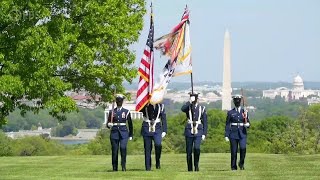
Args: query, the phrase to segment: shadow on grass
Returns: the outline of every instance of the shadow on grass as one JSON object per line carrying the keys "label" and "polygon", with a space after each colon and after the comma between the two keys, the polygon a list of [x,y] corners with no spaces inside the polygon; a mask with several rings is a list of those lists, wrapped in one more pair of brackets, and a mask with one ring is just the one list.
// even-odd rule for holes
{"label": "shadow on grass", "polygon": [[[135,172],[136,170],[137,172],[140,171],[142,172],[143,171],[144,173],[145,169],[126,169],[126,171],[130,172],[131,171]],[[98,172],[116,172],[114,173],[118,172],[122,172],[122,171],[120,168],[118,171],[114,171],[111,169],[107,169],[109,170],[102,170]]]}

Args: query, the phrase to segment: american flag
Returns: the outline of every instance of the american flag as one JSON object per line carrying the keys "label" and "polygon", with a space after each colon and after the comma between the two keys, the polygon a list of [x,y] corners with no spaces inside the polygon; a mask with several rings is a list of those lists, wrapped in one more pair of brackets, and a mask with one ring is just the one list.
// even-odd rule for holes
{"label": "american flag", "polygon": [[144,50],[143,56],[141,59],[140,68],[139,66],[138,73],[140,76],[137,94],[136,105],[136,111],[140,111],[149,101],[153,90],[153,67],[154,63],[153,52],[154,30],[154,26],[152,14],[152,9],[151,11],[151,16],[149,33],[145,49]]}

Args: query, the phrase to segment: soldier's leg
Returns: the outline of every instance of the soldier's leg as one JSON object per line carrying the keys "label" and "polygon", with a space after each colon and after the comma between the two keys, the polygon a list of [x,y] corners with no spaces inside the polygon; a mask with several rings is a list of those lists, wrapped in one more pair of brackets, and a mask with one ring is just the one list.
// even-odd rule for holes
{"label": "soldier's leg", "polygon": [[237,170],[237,164],[236,166],[237,158],[238,144],[239,140],[237,139],[230,139],[230,144],[231,160],[231,169],[233,170]]}
{"label": "soldier's leg", "polygon": [[121,161],[122,171],[126,171],[126,164],[127,148],[128,138],[121,138],[120,141],[120,145]]}
{"label": "soldier's leg", "polygon": [[113,171],[117,171],[118,169],[118,153],[119,143],[119,139],[112,139],[110,138],[112,153],[112,161]]}
{"label": "soldier's leg", "polygon": [[145,167],[147,171],[151,170],[151,159],[152,143],[152,136],[145,136],[143,137],[144,141],[144,145],[145,159]]}
{"label": "soldier's leg", "polygon": [[244,164],[246,153],[246,138],[243,138],[239,140],[240,150],[240,157],[239,166],[241,170],[244,170]]}
{"label": "soldier's leg", "polygon": [[155,134],[154,138],[155,148],[156,164],[156,168],[159,169],[160,169],[160,162],[162,147],[161,142],[162,144],[162,138],[160,133],[156,134]]}
{"label": "soldier's leg", "polygon": [[200,152],[201,136],[197,136],[196,138],[195,136],[194,147],[194,163],[195,171],[199,171],[199,166]]}
{"label": "soldier's leg", "polygon": [[188,171],[193,171],[192,157],[192,153],[193,141],[194,141],[193,137],[186,137],[188,136],[185,137],[186,141],[186,147],[187,161]]}

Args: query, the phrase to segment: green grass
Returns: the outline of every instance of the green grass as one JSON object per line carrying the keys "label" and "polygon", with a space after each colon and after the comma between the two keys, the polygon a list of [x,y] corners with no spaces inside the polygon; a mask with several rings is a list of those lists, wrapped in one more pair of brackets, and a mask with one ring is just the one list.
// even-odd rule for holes
{"label": "green grass", "polygon": [[111,156],[49,156],[27,157],[0,157],[0,179],[112,179],[185,179],[276,179],[320,179],[320,155],[287,155],[259,154],[249,153],[247,156],[244,171],[230,171],[230,154],[206,154],[202,153],[200,159],[200,172],[186,172],[186,161],[185,154],[163,154],[162,157],[161,171],[154,168],[154,159],[151,173],[144,170],[144,155],[129,155],[127,158],[127,172],[112,172],[111,161]]}

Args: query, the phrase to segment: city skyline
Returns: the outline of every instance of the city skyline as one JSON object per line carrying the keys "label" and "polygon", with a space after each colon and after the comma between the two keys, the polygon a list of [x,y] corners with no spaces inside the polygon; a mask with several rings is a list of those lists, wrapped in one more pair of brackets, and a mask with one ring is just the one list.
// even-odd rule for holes
{"label": "city skyline", "polygon": [[[257,2],[250,0],[245,0],[240,2],[232,0],[224,1],[214,1],[204,0],[200,2],[193,0],[187,0],[175,1],[164,0],[160,1],[153,1],[154,8],[155,30],[155,38],[168,33],[179,21],[186,3],[191,11],[190,17],[191,23],[191,42],[193,49],[192,55],[193,59],[193,77],[195,82],[207,81],[214,82],[222,82],[223,58],[223,43],[224,33],[227,28],[233,37],[231,60],[232,78],[232,82],[292,82],[293,77],[299,74],[305,81],[318,82],[318,78],[319,74],[316,68],[320,66],[320,55],[319,51],[320,43],[320,22],[317,18],[320,14],[318,10],[320,6],[320,1],[313,0],[305,1],[296,0],[292,1],[285,0],[280,2],[273,0],[269,1]],[[138,67],[147,36],[149,20],[149,8],[150,0],[148,0],[146,5],[148,12],[145,16],[144,21],[144,27],[140,35],[139,42],[133,45],[132,48],[136,53],[136,61],[134,66]],[[167,60],[157,52],[155,54],[155,79]],[[190,80],[190,76],[173,77],[172,81],[177,82],[185,82]]]}

